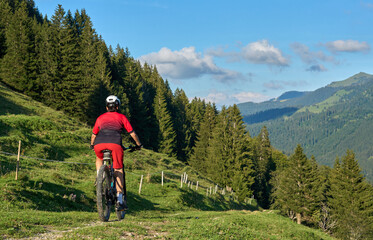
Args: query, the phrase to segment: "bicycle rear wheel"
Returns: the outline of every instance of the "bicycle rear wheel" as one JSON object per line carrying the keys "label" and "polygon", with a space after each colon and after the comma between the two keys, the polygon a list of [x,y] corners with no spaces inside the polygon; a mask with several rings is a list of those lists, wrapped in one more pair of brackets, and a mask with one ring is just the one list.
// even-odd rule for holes
{"label": "bicycle rear wheel", "polygon": [[111,180],[109,168],[105,165],[103,165],[100,169],[98,173],[97,180],[96,194],[97,200],[97,208],[100,220],[105,222],[109,220],[112,203],[112,200],[110,194],[110,188]]}

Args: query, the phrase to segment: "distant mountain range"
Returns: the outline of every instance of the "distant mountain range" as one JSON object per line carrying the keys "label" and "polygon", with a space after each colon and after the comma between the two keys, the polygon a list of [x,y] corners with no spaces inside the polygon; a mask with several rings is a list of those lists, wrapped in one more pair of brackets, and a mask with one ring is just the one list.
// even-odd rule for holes
{"label": "distant mountain range", "polygon": [[345,80],[332,83],[315,91],[305,92],[292,91],[284,93],[279,97],[260,103],[254,103],[250,102],[238,104],[245,121],[248,125],[248,129],[251,135],[257,135],[264,125],[268,128],[271,142],[276,148],[290,155],[294,150],[297,144],[301,144],[308,156],[314,155],[319,163],[332,166],[337,156],[342,157],[348,148],[354,151],[366,177],[373,183],[373,75],[361,72]]}

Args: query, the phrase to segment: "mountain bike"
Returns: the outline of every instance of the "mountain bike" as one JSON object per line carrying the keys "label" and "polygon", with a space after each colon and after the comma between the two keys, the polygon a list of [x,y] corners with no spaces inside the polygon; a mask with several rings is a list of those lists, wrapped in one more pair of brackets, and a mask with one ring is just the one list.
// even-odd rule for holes
{"label": "mountain bike", "polygon": [[[109,220],[112,206],[115,206],[117,201],[116,178],[114,175],[114,171],[113,164],[112,155],[110,150],[103,150],[103,165],[100,167],[97,178],[96,194],[97,200],[97,208],[100,220],[105,222]],[[123,197],[123,202],[126,201],[126,190],[125,173],[123,168],[123,192],[124,190]],[[122,220],[125,216],[126,212],[124,211],[118,211],[115,209],[118,220]],[[126,150],[130,149],[131,153],[136,148],[131,146],[123,149]]]}

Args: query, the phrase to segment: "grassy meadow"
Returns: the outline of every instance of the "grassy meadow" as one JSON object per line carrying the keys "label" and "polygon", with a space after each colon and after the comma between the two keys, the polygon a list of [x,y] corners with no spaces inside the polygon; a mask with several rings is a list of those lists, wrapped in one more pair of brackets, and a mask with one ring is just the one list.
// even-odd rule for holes
{"label": "grassy meadow", "polygon": [[[94,180],[95,180],[94,152],[89,149],[90,127],[80,122],[31,99],[8,89],[4,85],[0,85],[0,236],[5,239],[25,238],[30,239],[213,239],[332,239],[328,235],[320,231],[296,224],[289,219],[279,215],[274,211],[265,211],[259,208],[254,200],[238,202],[235,196],[229,193],[223,195],[220,190],[214,195],[215,184],[188,166],[173,158],[145,149],[133,153],[125,152],[125,164],[129,209],[124,220],[118,222],[113,211],[109,222],[103,223],[99,221],[96,209]],[[17,154],[19,140],[21,140],[21,156],[18,180],[15,180],[16,156],[11,154]],[[181,189],[180,180],[182,173],[187,173],[190,184],[184,184]],[[144,180],[140,195],[138,189],[142,174]],[[161,171],[164,171],[164,186],[161,185]]]}

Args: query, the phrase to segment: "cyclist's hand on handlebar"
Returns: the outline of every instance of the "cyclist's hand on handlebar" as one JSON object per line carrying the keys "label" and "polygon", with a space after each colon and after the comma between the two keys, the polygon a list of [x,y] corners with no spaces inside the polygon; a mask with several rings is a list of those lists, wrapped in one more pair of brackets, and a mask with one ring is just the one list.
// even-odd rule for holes
{"label": "cyclist's hand on handlebar", "polygon": [[135,150],[141,150],[142,146],[143,147],[142,143],[141,145],[137,145],[135,146]]}

